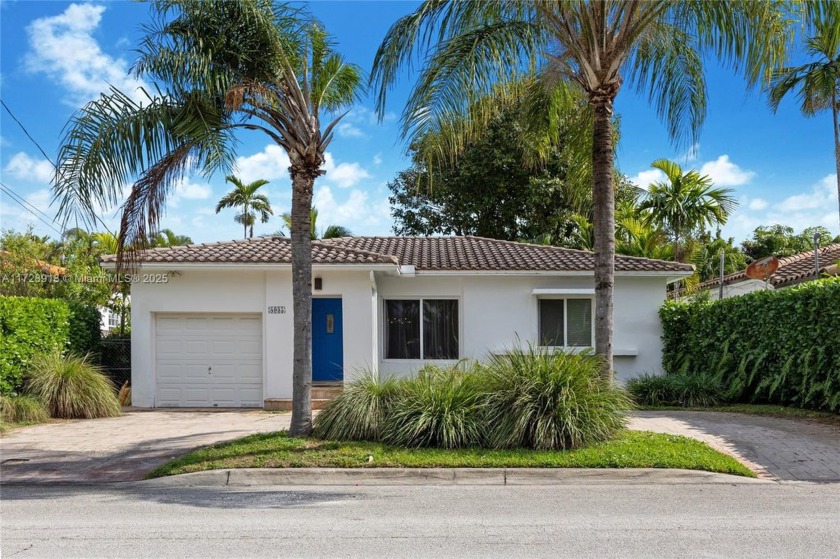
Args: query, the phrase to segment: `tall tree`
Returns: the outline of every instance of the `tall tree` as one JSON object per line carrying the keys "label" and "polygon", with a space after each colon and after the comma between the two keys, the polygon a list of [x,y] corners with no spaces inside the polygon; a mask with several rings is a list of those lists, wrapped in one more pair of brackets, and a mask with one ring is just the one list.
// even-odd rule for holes
{"label": "tall tree", "polygon": [[217,215],[223,208],[242,208],[242,212],[234,218],[236,222],[242,224],[244,228],[244,238],[248,238],[250,229],[250,237],[253,238],[253,227],[259,213],[261,223],[267,223],[273,213],[268,197],[264,194],[257,192],[262,187],[270,182],[261,178],[246,185],[237,177],[233,175],[226,176],[226,181],[234,185],[234,188],[219,201],[216,207]]}
{"label": "tall tree", "polygon": [[814,61],[798,66],[784,67],[774,73],[769,89],[769,101],[773,112],[777,111],[782,99],[795,90],[803,114],[809,117],[826,110],[830,110],[832,115],[838,203],[840,205],[840,4],[836,0],[807,2],[810,13],[807,21],[810,33],[805,42],[806,53]]}
{"label": "tall tree", "polygon": [[[509,2],[487,2],[483,0],[426,0],[412,13],[397,21],[389,30],[376,55],[371,79],[378,93],[378,109],[382,115],[388,88],[397,81],[400,69],[418,60],[422,65],[422,72],[403,112],[403,134],[413,140],[429,129],[445,130],[456,136],[463,130],[456,121],[481,99],[500,87],[520,80],[523,73],[537,72],[549,98],[565,95],[569,82],[584,92],[592,113],[591,166],[594,208],[596,309],[595,324],[596,352],[612,367],[613,294],[615,242],[613,170],[614,147],[613,106],[625,80],[647,95],[667,124],[669,135],[677,141],[696,139],[705,114],[706,94],[703,65],[704,55],[714,55],[745,74],[752,85],[760,81],[784,59],[790,22],[784,1],[759,2],[744,0],[727,2],[636,0]],[[545,118],[552,105],[535,103],[535,113]]]}
{"label": "tall tree", "polygon": [[685,243],[693,233],[702,233],[706,226],[718,228],[726,223],[729,216],[737,205],[731,189],[714,188],[711,178],[705,175],[701,175],[694,169],[684,172],[680,165],[672,161],[662,159],[652,162],[652,167],[661,171],[665,174],[667,180],[654,182],[650,185],[638,209],[643,211],[648,210],[647,221],[662,228],[670,234],[674,243],[675,258],[679,261],[684,261],[685,253],[684,249]]}
{"label": "tall tree", "polygon": [[[311,240],[324,239],[330,239],[342,237],[349,237],[354,235],[348,228],[344,226],[334,224],[327,226],[327,228],[319,233],[317,227],[318,209],[312,206],[310,213],[310,234]],[[292,226],[292,218],[290,213],[283,213],[281,218],[285,227],[290,230]],[[282,230],[278,233],[283,234]]]}
{"label": "tall tree", "polygon": [[328,34],[300,8],[265,0],[159,0],[152,3],[155,17],[140,45],[135,74],[155,84],[156,95],[147,94],[143,103],[116,89],[85,106],[71,121],[60,152],[55,188],[62,216],[78,213],[91,219],[98,204],[109,206],[120,202],[122,184],[134,183],[123,207],[119,240],[121,259],[127,247],[145,246],[158,227],[168,194],[190,172],[207,174],[231,170],[234,162],[237,129],[262,132],[289,155],[292,190],[293,398],[291,435],[307,435],[311,430],[311,249],[309,213],[315,179],[324,173],[325,152],[341,115],[322,128],[321,116],[330,115],[354,102],[362,72],[334,51]]}
{"label": "tall tree", "polygon": [[833,243],[840,243],[840,235],[833,239],[829,230],[822,226],[808,227],[797,235],[792,227],[776,224],[769,226],[759,226],[753,232],[750,238],[744,240],[741,244],[747,263],[769,256],[785,257],[812,250],[814,234],[819,232],[822,245]]}

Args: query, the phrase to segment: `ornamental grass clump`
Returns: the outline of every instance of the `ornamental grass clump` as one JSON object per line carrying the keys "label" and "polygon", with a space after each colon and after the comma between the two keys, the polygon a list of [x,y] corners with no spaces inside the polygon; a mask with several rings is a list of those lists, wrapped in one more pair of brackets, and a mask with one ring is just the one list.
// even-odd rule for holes
{"label": "ornamental grass clump", "polygon": [[626,389],[638,405],[649,406],[675,405],[676,400],[673,382],[668,376],[645,373],[628,380],[626,385]]}
{"label": "ornamental grass clump", "polygon": [[49,420],[49,415],[45,407],[41,401],[28,395],[16,395],[12,396],[0,396],[0,420],[5,423],[22,424],[32,424],[45,422]]}
{"label": "ornamental grass clump", "polygon": [[358,440],[379,441],[386,416],[393,403],[399,387],[399,382],[391,377],[381,379],[375,374],[368,372],[344,385],[343,393],[331,400],[315,418],[313,435],[319,438],[337,440]]}
{"label": "ornamental grass clump", "polygon": [[474,370],[463,370],[459,367],[443,368],[428,365],[414,377],[399,381],[399,389],[394,403],[387,416],[381,440],[388,444],[409,447],[434,447],[450,449],[481,446],[484,441],[485,429],[484,405],[485,395],[481,387],[481,380]]}
{"label": "ornamental grass clump", "polygon": [[37,355],[30,363],[27,375],[27,389],[30,394],[43,402],[51,417],[68,419],[112,417],[121,415],[121,407],[112,383],[97,366],[91,364],[87,356],[79,357],[72,355],[64,356],[59,350]]}
{"label": "ornamental grass clump", "polygon": [[603,362],[597,357],[587,353],[574,354],[556,353],[531,347],[527,349],[516,348],[504,355],[494,356],[485,368],[484,379],[487,391],[485,415],[490,445],[499,448],[527,448],[543,450],[566,450],[589,445],[612,438],[625,426],[626,415],[631,406],[631,401],[625,392],[603,376]]}
{"label": "ornamental grass clump", "polygon": [[627,389],[637,404],[647,406],[707,407],[717,406],[727,401],[725,391],[719,379],[709,374],[682,373],[663,375],[642,374],[628,381]]}

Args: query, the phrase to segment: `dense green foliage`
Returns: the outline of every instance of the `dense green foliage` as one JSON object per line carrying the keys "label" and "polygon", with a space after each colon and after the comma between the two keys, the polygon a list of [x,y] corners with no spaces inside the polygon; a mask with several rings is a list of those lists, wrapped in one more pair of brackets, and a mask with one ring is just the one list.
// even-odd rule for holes
{"label": "dense green foliage", "polygon": [[70,300],[68,304],[69,312],[68,349],[78,355],[84,355],[93,352],[98,352],[101,338],[101,316],[98,308]]}
{"label": "dense green foliage", "polygon": [[717,378],[709,374],[698,374],[677,373],[668,375],[655,375],[643,374],[628,381],[626,388],[638,405],[645,406],[706,407],[719,406],[725,399],[724,392]]}
{"label": "dense green foliage", "polygon": [[21,391],[24,374],[33,356],[39,353],[51,351],[55,349],[64,350],[68,341],[70,318],[70,311],[67,303],[61,300],[26,297],[0,297],[0,393],[7,394]]}
{"label": "dense green foliage", "polygon": [[494,356],[487,367],[487,422],[492,446],[500,448],[569,449],[585,446],[614,437],[624,426],[626,411],[631,407],[627,395],[602,375],[602,361],[594,355],[553,353],[531,348],[527,350],[515,349],[504,355]]}
{"label": "dense green foliage", "polygon": [[49,416],[45,407],[41,401],[28,395],[0,396],[0,421],[13,424],[26,424],[41,423],[47,421]]}
{"label": "dense green foliage", "polygon": [[318,415],[313,434],[318,438],[341,440],[379,440],[386,416],[395,398],[398,387],[397,381],[391,377],[381,380],[371,373],[367,373],[345,384],[343,392],[335,398]]}
{"label": "dense green foliage", "polygon": [[536,349],[522,350],[515,349],[505,356],[495,357],[485,364],[477,363],[466,369],[461,366],[442,369],[430,365],[411,378],[379,380],[375,375],[366,375],[347,384],[343,394],[329,403],[315,420],[315,434],[319,437],[336,440],[368,440],[406,447],[466,448],[470,447],[529,448],[549,450],[577,448],[612,438],[623,426],[626,413],[632,404],[625,393],[603,378],[599,360],[591,355],[550,354]]}
{"label": "dense green foliage", "polygon": [[27,391],[42,402],[52,417],[66,419],[112,417],[121,415],[121,408],[113,384],[98,367],[90,363],[87,357],[65,356],[58,350],[36,355],[31,361],[27,370]]}
{"label": "dense green foliage", "polygon": [[666,303],[660,311],[663,328],[663,365],[668,373],[707,374],[719,379],[727,399],[736,402],[752,402],[788,405],[835,411],[840,409],[840,279],[835,277],[810,282],[784,290],[758,292],[714,302]]}
{"label": "dense green foliage", "polygon": [[565,451],[545,451],[521,449],[490,450],[481,448],[447,450],[431,448],[407,448],[387,446],[380,443],[359,441],[342,442],[290,437],[285,432],[258,434],[200,449],[167,463],[148,474],[148,478],[217,469],[240,468],[298,468],[315,467],[350,468],[674,468],[710,471],[755,477],[753,473],[734,458],[714,450],[701,441],[680,436],[637,431],[623,431],[613,439],[583,448]]}
{"label": "dense green foliage", "polygon": [[770,226],[760,226],[755,229],[751,237],[740,244],[748,263],[769,256],[785,257],[812,250],[814,233],[819,233],[821,237],[821,246],[835,242],[840,242],[840,236],[833,238],[829,230],[824,227],[808,227],[796,235],[792,227],[777,224]]}

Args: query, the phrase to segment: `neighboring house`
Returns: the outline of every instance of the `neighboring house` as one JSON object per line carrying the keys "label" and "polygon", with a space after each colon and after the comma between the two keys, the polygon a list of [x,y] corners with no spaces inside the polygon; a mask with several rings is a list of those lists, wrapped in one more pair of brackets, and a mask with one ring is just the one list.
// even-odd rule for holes
{"label": "neighboring house", "polygon": [[[819,248],[819,272],[815,269],[814,250],[779,259],[779,266],[768,282],[748,278],[744,270],[724,277],[723,281],[724,287],[723,298],[728,298],[764,289],[781,289],[822,277],[840,275],[840,242]],[[708,291],[712,300],[718,299],[720,280],[716,279],[700,283],[699,290]]]}
{"label": "neighboring house", "polygon": [[[367,369],[382,375],[409,375],[428,363],[455,364],[464,359],[481,359],[523,343],[579,350],[594,345],[593,313],[594,301],[593,254],[589,252],[471,237],[349,237],[312,242],[313,274],[313,383],[342,382]],[[140,407],[195,406],[288,408],[292,395],[292,353],[293,345],[290,240],[274,237],[145,250],[139,281],[132,286],[132,401]],[[661,330],[657,312],[666,297],[666,284],[691,275],[692,265],[638,258],[617,256],[615,286],[615,367],[619,380],[643,371],[660,372]],[[114,267],[115,257],[104,257],[103,265]]]}

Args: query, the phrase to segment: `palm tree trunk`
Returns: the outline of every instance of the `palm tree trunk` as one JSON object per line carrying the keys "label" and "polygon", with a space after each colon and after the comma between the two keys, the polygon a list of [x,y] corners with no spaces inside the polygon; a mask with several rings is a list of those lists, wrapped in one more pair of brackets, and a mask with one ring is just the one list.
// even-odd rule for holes
{"label": "palm tree trunk", "polygon": [[318,172],[312,172],[292,166],[291,171],[293,188],[290,231],[292,256],[293,332],[293,395],[291,424],[289,432],[290,436],[308,436],[312,430],[311,393],[312,374],[311,361],[311,346],[312,342],[311,323],[312,276],[311,255],[310,214],[314,182]]}
{"label": "palm tree trunk", "polygon": [[595,267],[594,275],[595,283],[595,351],[604,361],[607,377],[612,381],[613,375],[613,302],[615,246],[615,200],[613,182],[614,159],[612,125],[613,100],[603,97],[593,101],[594,114],[593,145],[593,212]]}
{"label": "palm tree trunk", "polygon": [[840,218],[840,122],[838,122],[838,112],[840,112],[840,100],[837,99],[836,90],[832,91],[832,106],[835,150],[836,176],[838,195],[838,215]]}

